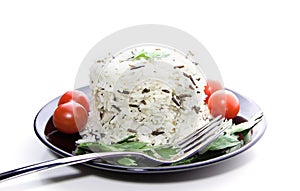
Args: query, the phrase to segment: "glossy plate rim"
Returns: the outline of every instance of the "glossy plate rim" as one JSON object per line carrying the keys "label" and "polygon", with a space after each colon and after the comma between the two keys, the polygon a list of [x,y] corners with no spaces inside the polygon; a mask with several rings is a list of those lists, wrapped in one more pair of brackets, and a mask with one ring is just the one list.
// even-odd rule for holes
{"label": "glossy plate rim", "polygon": [[[261,139],[266,129],[267,123],[264,115],[261,122],[255,126],[253,136],[251,142],[250,142],[239,149],[229,153],[213,158],[206,160],[183,165],[173,166],[146,167],[130,167],[114,165],[110,164],[89,162],[83,164],[97,169],[119,172],[134,173],[162,173],[183,171],[187,170],[191,170],[204,167],[218,163],[231,158],[247,150],[257,143]],[[58,102],[59,96],[49,102],[44,106],[40,110],[37,114],[34,120],[34,131],[39,140],[47,147],[52,151],[62,157],[74,156],[72,154],[65,151],[57,147],[48,141],[44,133],[45,128],[48,121],[52,115],[56,107]],[[241,106],[240,115],[248,119],[249,117],[257,112],[261,111],[261,109],[255,102],[232,90],[229,90],[236,94],[240,101]],[[78,89],[88,93],[90,87],[86,86]]]}

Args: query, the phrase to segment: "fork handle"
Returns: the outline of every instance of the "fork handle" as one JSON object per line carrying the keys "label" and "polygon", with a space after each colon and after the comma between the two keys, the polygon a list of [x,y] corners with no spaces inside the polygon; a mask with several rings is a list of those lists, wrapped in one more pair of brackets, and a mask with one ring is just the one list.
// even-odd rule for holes
{"label": "fork handle", "polygon": [[0,173],[0,182],[14,178],[29,174],[36,172],[46,171],[47,170],[65,166],[67,166],[86,162],[103,157],[117,154],[116,152],[112,153],[113,152],[104,152],[102,153],[92,153],[74,156],[57,159],[47,161],[27,166],[8,171],[6,172]]}

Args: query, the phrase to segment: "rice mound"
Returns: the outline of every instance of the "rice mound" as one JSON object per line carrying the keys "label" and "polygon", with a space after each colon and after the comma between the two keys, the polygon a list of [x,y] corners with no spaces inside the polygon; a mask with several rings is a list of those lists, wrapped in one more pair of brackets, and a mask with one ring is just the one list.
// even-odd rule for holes
{"label": "rice mound", "polygon": [[116,54],[105,59],[95,61],[90,70],[90,86],[92,98],[92,106],[87,126],[81,133],[82,139],[78,141],[79,143],[86,142],[102,141],[107,144],[116,143],[131,136],[137,141],[145,142],[151,145],[156,145],[171,144],[183,138],[208,122],[211,118],[207,105],[204,101],[206,96],[204,92],[204,87],[206,83],[205,75],[192,59],[192,53],[184,54],[179,51],[172,48],[154,45],[140,45],[123,50]]}

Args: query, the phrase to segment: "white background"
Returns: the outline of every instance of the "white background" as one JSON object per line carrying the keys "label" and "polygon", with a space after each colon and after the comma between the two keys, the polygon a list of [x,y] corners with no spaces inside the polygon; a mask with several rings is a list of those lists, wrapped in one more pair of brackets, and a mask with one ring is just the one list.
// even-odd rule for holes
{"label": "white background", "polygon": [[131,190],[186,190],[270,190],[274,189],[297,190],[297,172],[299,172],[299,121],[299,94],[300,34],[300,5],[291,0],[257,0],[245,1],[237,0],[191,1],[157,0],[143,1],[137,0],[83,1],[54,1],[19,1],[0,1],[0,84],[1,88],[0,103],[1,120],[0,147],[0,171],[4,171],[57,157],[36,138],[33,129],[33,120],[38,110],[49,101],[73,87],[78,67],[88,51],[101,39],[120,29],[139,24],[163,24],[173,26],[188,32],[199,40],[209,51],[220,69],[226,87],[233,89],[257,102],[265,112],[269,127],[262,139],[252,148],[238,157],[210,167],[189,172],[168,174],[159,176],[119,174],[100,171],[81,166],[77,167],[68,167],[26,176],[0,184],[0,190],[10,191],[15,190],[74,190],[120,190],[124,191]]}

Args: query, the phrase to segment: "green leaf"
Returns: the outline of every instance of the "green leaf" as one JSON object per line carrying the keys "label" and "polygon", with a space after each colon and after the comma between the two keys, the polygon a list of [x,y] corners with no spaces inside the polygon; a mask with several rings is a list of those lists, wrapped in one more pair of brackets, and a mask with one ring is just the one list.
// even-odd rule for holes
{"label": "green leaf", "polygon": [[180,165],[189,164],[194,162],[198,159],[197,154],[195,155],[190,157],[177,162],[171,164],[171,166],[175,166]]}
{"label": "green leaf", "polygon": [[100,141],[98,142],[90,142],[82,143],[77,146],[78,150],[82,153],[82,150],[90,151],[95,152],[101,152],[118,151],[134,151],[138,150],[149,149],[147,146],[147,143],[141,142],[127,142],[111,144],[106,144]]}
{"label": "green leaf", "polygon": [[112,146],[114,145],[103,144],[105,143],[98,141],[100,142],[90,142],[82,143],[77,146],[78,148],[78,149],[87,151],[92,152],[101,152],[118,151],[122,151],[124,150],[119,148]]}
{"label": "green leaf", "polygon": [[237,138],[236,136],[232,135],[225,134],[220,136],[215,140],[208,146],[208,150],[219,150],[235,146],[239,144],[241,144],[241,143]]}
{"label": "green leaf", "polygon": [[156,153],[160,155],[162,157],[167,159],[176,154],[177,152],[177,150],[172,147],[158,147],[154,149]]}
{"label": "green leaf", "polygon": [[171,54],[167,54],[163,52],[159,51],[151,52],[146,52],[144,49],[142,50],[141,51],[136,53],[133,58],[133,60],[139,60],[143,58],[143,59],[148,60],[158,59],[167,57]]}
{"label": "green leaf", "polygon": [[229,128],[226,132],[230,134],[241,132],[246,130],[250,130],[252,128],[258,123],[262,120],[263,113],[259,112],[258,113],[254,115],[246,122],[241,123],[237,125],[231,125],[233,126]]}
{"label": "green leaf", "polygon": [[122,150],[126,150],[130,151],[134,150],[143,149],[146,145],[147,147],[147,143],[141,142],[124,142],[126,143],[118,144],[112,144],[111,146],[115,148],[121,149]]}
{"label": "green leaf", "polygon": [[244,136],[244,144],[245,144],[249,143],[252,139],[252,135],[251,132],[249,132],[245,135]]}
{"label": "green leaf", "polygon": [[[261,111],[252,117],[246,122],[237,125],[233,125],[228,129],[226,130],[224,135],[219,136],[215,141],[208,145],[204,152],[195,154],[195,155],[183,160],[173,164],[172,165],[188,164],[193,162],[205,160],[221,155],[225,153],[231,152],[239,148],[250,141],[251,141],[252,137],[251,130],[254,126],[262,120],[263,114]],[[92,142],[82,143],[78,145],[75,151],[76,154],[82,154],[92,152],[124,151],[134,151],[143,152],[148,154],[154,156],[160,155],[161,157],[168,158],[177,153],[176,149],[172,147],[162,147],[148,146],[147,143],[134,141],[135,135],[132,135],[125,138],[117,143],[113,144],[106,144],[100,141],[98,142]],[[118,160],[119,164],[130,166],[137,166],[136,161],[127,157],[125,157]],[[150,53],[143,52],[136,57],[147,59],[152,58],[159,55]],[[241,135],[244,139],[240,141],[237,134]],[[232,123],[232,121],[228,119],[227,123]]]}
{"label": "green leaf", "polygon": [[120,164],[126,166],[137,166],[137,164],[135,160],[129,158],[123,157],[125,158],[122,158],[116,161]]}
{"label": "green leaf", "polygon": [[132,135],[128,135],[130,136],[126,137],[118,142],[116,143],[120,143],[131,142],[134,140],[131,140],[137,136],[134,134]]}
{"label": "green leaf", "polygon": [[246,129],[248,130],[245,130],[241,132],[240,133],[243,138],[243,140],[244,144],[245,144],[249,143],[252,139],[252,136],[251,129]]}

